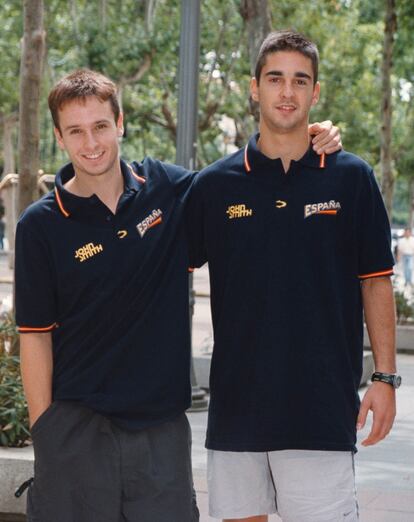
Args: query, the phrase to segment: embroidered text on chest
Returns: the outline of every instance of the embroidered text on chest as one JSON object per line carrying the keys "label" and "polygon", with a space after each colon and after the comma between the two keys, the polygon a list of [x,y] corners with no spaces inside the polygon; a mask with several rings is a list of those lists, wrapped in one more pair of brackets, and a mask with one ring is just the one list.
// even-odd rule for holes
{"label": "embroidered text on chest", "polygon": [[86,260],[91,258],[97,254],[103,251],[103,246],[102,244],[94,245],[92,242],[87,244],[76,250],[75,254],[75,258],[79,260],[80,262],[84,262]]}
{"label": "embroidered text on chest", "polygon": [[330,200],[329,202],[325,202],[309,204],[305,205],[304,210],[304,217],[306,218],[312,215],[317,214],[325,214],[336,215],[341,208],[341,203],[334,200]]}
{"label": "embroidered text on chest", "polygon": [[251,209],[246,208],[245,204],[240,204],[236,205],[233,205],[229,206],[226,212],[226,215],[227,213],[229,219],[248,217],[252,216],[253,214],[253,210]]}
{"label": "embroidered text on chest", "polygon": [[149,229],[161,223],[162,221],[162,211],[159,209],[154,209],[149,216],[147,216],[144,220],[137,224],[137,229],[141,237],[142,238],[147,231]]}

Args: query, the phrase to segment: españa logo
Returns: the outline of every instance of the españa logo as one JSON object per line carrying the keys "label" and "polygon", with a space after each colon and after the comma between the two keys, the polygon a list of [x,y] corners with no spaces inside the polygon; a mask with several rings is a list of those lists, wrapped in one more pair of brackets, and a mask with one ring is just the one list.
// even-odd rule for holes
{"label": "espa\u00f1a logo", "polygon": [[154,209],[149,216],[147,216],[144,220],[137,224],[137,229],[142,239],[142,237],[146,234],[147,230],[161,223],[162,221],[162,211],[159,209]]}
{"label": "espa\u00f1a logo", "polygon": [[84,262],[86,260],[91,258],[97,254],[103,251],[103,245],[101,244],[95,245],[91,242],[83,246],[76,250],[75,254],[75,258],[79,260],[80,262]]}
{"label": "espa\u00f1a logo", "polygon": [[304,210],[304,217],[305,219],[315,214],[319,214],[336,215],[341,208],[341,203],[334,200],[328,202],[314,203],[305,205]]}
{"label": "espa\u00f1a logo", "polygon": [[252,216],[254,210],[246,208],[246,204],[236,204],[238,205],[233,205],[229,206],[226,212],[226,215],[227,213],[229,219],[248,217]]}

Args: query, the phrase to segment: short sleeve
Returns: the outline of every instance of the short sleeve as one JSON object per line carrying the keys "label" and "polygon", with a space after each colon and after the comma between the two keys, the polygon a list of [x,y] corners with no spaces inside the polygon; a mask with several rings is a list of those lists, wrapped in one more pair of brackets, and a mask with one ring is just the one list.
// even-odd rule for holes
{"label": "short sleeve", "polygon": [[181,200],[185,200],[189,197],[190,191],[196,175],[194,172],[187,170],[182,167],[175,165],[167,163],[162,163],[168,178],[173,187],[174,192],[176,196]]}
{"label": "short sleeve", "polygon": [[201,187],[202,180],[198,174],[197,176],[191,190],[185,214],[186,225],[189,247],[190,266],[193,268],[198,268],[204,264],[207,260],[207,255],[205,239],[205,218],[206,214],[205,209],[203,194]]}
{"label": "short sleeve", "polygon": [[393,271],[394,260],[391,249],[391,241],[390,226],[387,214],[381,194],[374,174],[372,170],[368,170],[363,176],[358,202],[358,219],[357,223],[359,239],[358,272],[359,279],[392,275]]}
{"label": "short sleeve", "polygon": [[51,261],[46,244],[38,227],[31,226],[29,219],[18,223],[16,232],[15,251],[15,296],[16,322],[20,333],[47,332],[55,329],[57,309],[54,286],[54,279],[51,267]]}

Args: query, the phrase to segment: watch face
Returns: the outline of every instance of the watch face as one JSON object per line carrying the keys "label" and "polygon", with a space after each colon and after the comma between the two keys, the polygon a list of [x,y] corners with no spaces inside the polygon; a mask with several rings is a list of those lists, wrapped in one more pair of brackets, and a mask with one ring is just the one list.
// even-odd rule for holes
{"label": "watch face", "polygon": [[400,375],[396,375],[395,377],[394,375],[394,386],[395,388],[399,388],[401,384],[401,382],[402,380]]}

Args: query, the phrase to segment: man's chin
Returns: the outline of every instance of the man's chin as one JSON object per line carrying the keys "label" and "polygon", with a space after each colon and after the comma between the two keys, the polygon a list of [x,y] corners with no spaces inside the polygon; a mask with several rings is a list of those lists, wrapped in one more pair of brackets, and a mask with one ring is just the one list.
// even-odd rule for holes
{"label": "man's chin", "polygon": [[284,121],[274,121],[272,126],[275,132],[279,134],[288,134],[297,131],[302,128],[308,127],[308,123],[306,120]]}

